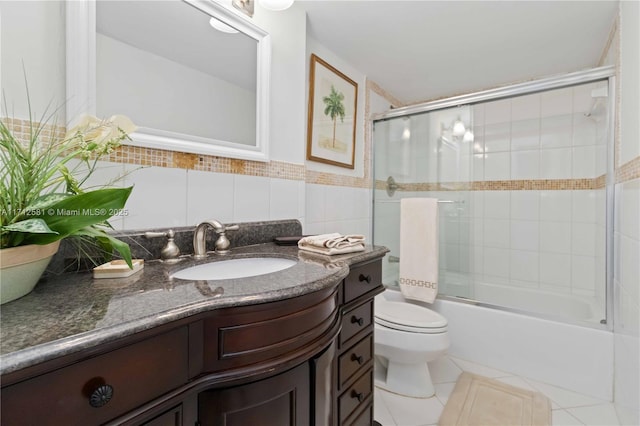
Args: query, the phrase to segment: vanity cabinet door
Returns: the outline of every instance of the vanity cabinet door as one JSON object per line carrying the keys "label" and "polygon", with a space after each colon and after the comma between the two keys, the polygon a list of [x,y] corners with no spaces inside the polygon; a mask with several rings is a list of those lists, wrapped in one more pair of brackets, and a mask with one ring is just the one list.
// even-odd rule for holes
{"label": "vanity cabinet door", "polygon": [[239,426],[256,425],[265,426],[308,425],[310,421],[310,370],[309,363],[305,363],[293,369],[273,377],[256,382],[224,389],[206,391],[199,394],[198,401],[198,412],[199,424],[203,426]]}

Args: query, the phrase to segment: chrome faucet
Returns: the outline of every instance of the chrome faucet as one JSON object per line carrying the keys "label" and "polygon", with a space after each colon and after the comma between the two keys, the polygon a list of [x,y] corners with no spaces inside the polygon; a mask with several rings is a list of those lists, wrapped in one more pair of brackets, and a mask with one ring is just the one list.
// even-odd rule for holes
{"label": "chrome faucet", "polygon": [[212,219],[201,223],[196,227],[193,238],[194,254],[194,258],[199,259],[207,257],[206,250],[206,232],[209,227],[215,231],[218,237],[215,243],[215,252],[219,254],[226,254],[229,250],[230,243],[228,239],[225,235],[226,231],[232,231],[240,229],[238,225],[225,226],[215,219]]}

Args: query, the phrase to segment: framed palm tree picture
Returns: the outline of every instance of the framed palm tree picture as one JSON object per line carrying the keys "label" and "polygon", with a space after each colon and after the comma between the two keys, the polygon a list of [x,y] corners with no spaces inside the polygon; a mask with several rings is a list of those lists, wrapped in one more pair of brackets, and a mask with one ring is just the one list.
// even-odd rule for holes
{"label": "framed palm tree picture", "polygon": [[354,169],[356,130],[357,92],[357,83],[317,56],[311,54],[307,138],[307,159],[347,168]]}

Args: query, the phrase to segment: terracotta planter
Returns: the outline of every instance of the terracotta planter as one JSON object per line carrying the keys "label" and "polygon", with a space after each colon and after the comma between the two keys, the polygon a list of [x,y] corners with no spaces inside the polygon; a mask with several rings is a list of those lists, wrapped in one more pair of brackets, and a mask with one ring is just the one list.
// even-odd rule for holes
{"label": "terracotta planter", "polygon": [[0,250],[0,304],[6,303],[21,297],[31,292],[45,270],[49,262],[58,249],[60,241],[55,242],[47,245],[31,245],[8,248]]}

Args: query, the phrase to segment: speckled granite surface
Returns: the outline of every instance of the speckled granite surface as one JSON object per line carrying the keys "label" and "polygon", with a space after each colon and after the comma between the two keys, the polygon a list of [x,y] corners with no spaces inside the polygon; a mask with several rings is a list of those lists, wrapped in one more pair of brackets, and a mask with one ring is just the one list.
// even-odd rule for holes
{"label": "speckled granite surface", "polygon": [[[349,265],[383,256],[387,252],[386,248],[369,246],[362,252],[330,257],[299,251],[296,246],[288,247],[266,243],[233,249],[227,256],[213,255],[202,261],[195,261],[189,257],[176,264],[167,264],[160,261],[146,261],[144,270],[127,278],[94,280],[90,272],[70,273],[43,279],[31,294],[2,306],[0,336],[0,375],[50,359],[84,349],[166,323],[199,313],[219,308],[246,305],[285,299],[316,291],[334,285],[348,274]],[[266,256],[284,257],[299,261],[293,267],[267,275],[237,279],[206,281],[188,281],[170,278],[178,270],[198,264],[240,257],[262,257]]]}

